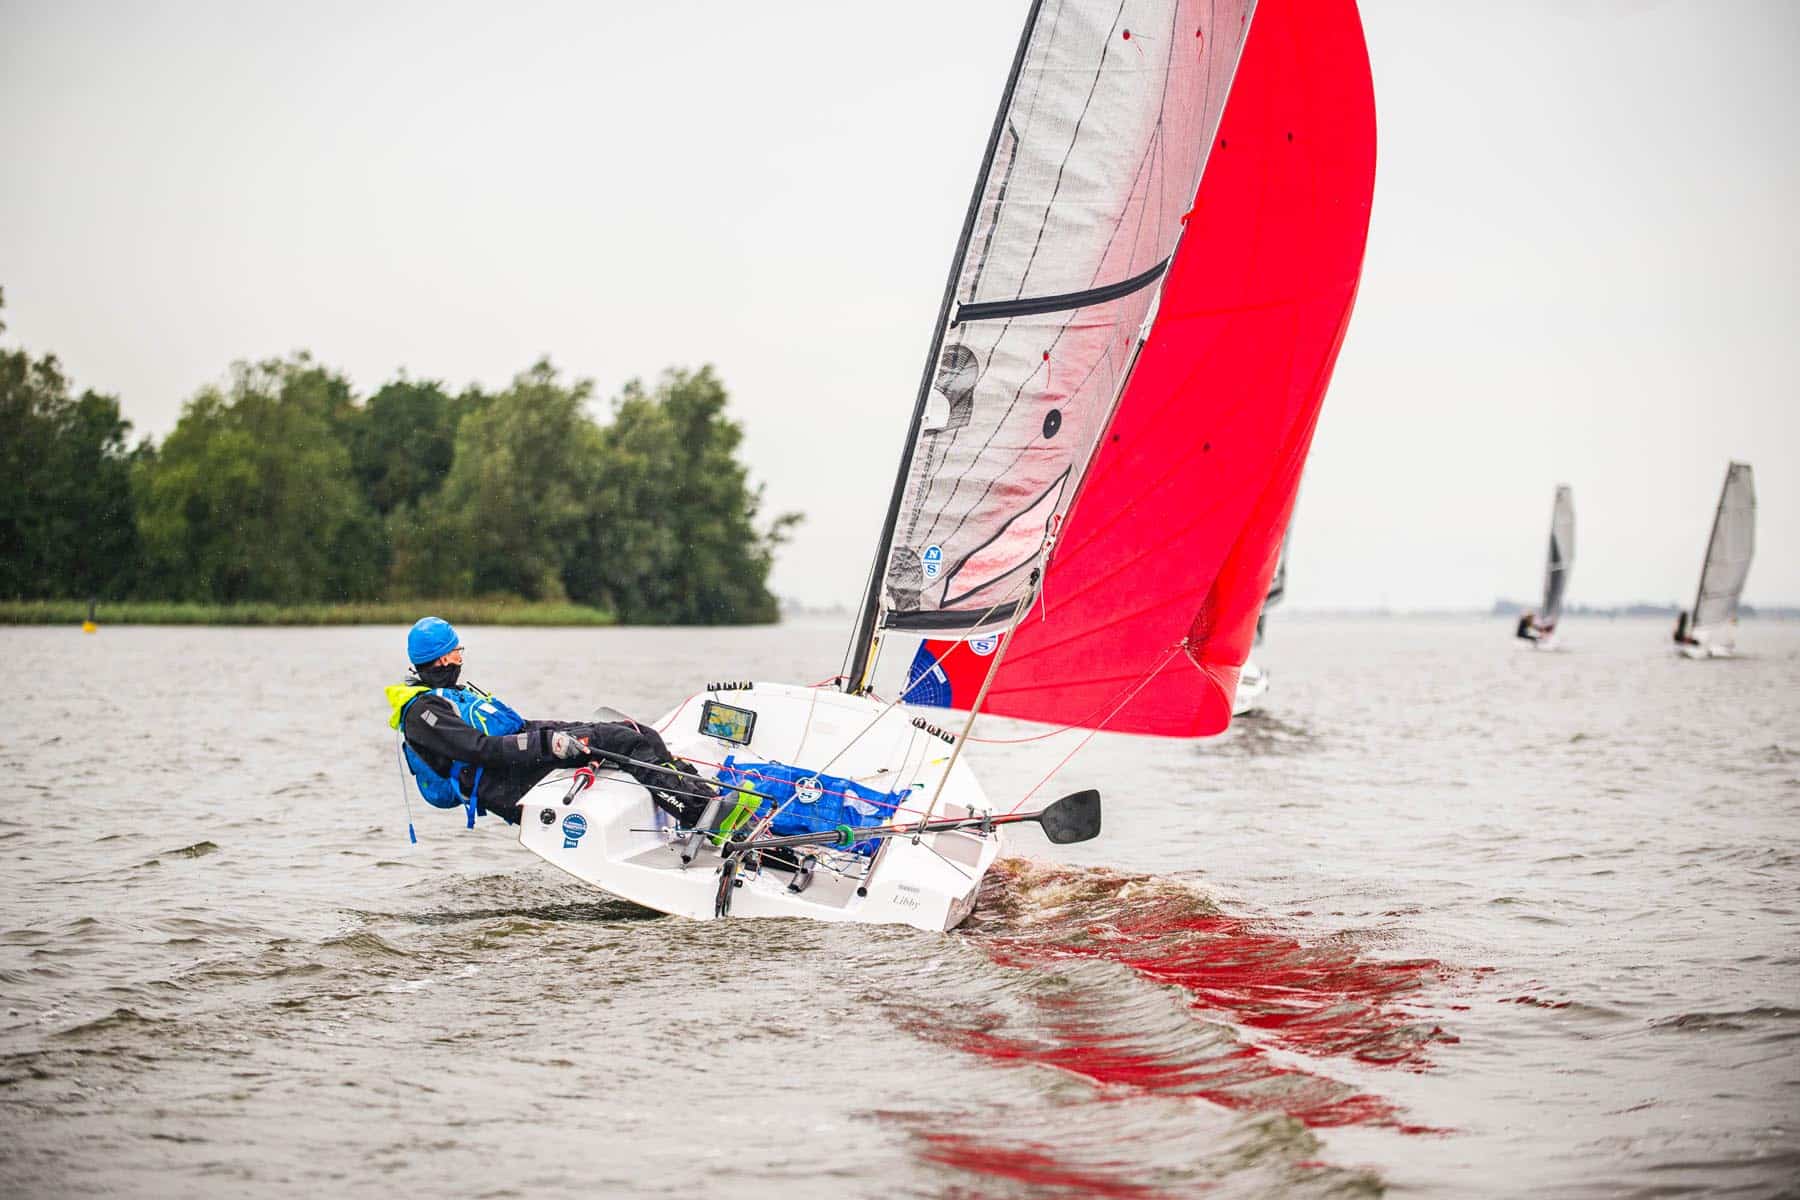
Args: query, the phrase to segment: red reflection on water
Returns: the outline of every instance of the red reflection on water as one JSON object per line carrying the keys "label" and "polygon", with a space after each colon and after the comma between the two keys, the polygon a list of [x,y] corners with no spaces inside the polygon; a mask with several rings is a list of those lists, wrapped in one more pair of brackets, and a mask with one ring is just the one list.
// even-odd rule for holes
{"label": "red reflection on water", "polygon": [[923,1132],[919,1135],[926,1144],[924,1158],[941,1164],[976,1173],[1008,1179],[1039,1189],[1056,1189],[1079,1195],[1117,1198],[1121,1200],[1158,1200],[1169,1193],[1060,1161],[1047,1148],[1028,1144],[1010,1146],[979,1140],[964,1134],[941,1132]]}
{"label": "red reflection on water", "polygon": [[[1089,927],[1091,942],[1043,947],[1053,956],[1091,957],[1118,962],[1155,981],[1181,987],[1193,994],[1196,1008],[1215,1010],[1235,1024],[1271,1032],[1270,1044],[1317,1056],[1347,1056],[1366,1063],[1420,1070],[1428,1068],[1430,1044],[1458,1041],[1436,1024],[1427,1029],[1396,1001],[1447,973],[1436,959],[1381,961],[1362,958],[1342,944],[1306,946],[1293,937],[1229,916],[1153,913],[1141,919],[1127,919],[1109,927]],[[1030,943],[1014,943],[1014,948],[1031,954]]]}
{"label": "red reflection on water", "polygon": [[1123,1040],[1085,1028],[1054,1028],[1051,1042],[1012,1037],[990,1030],[936,1030],[937,1035],[968,1052],[1000,1061],[1032,1063],[1060,1068],[1106,1085],[1121,1085],[1194,1097],[1232,1110],[1285,1113],[1314,1128],[1367,1124],[1389,1125],[1408,1133],[1442,1132],[1399,1122],[1399,1108],[1385,1098],[1361,1092],[1337,1080],[1273,1061],[1264,1049],[1240,1042],[1219,1053],[1174,1059],[1153,1051],[1133,1051],[1113,1043]]}
{"label": "red reflection on water", "polygon": [[[1133,1027],[1131,1016],[1108,1013],[1104,1001],[1075,994],[1035,1000],[1042,1018],[1018,1030],[1002,1030],[999,1020],[939,1024],[928,1032],[986,1058],[1055,1066],[1101,1083],[1201,1098],[1230,1110],[1285,1113],[1315,1128],[1377,1124],[1411,1134],[1446,1131],[1404,1122],[1397,1104],[1294,1061],[1289,1055],[1423,1071],[1430,1068],[1430,1046],[1459,1040],[1406,1009],[1402,1000],[1450,973],[1434,959],[1383,961],[1364,958],[1343,941],[1314,945],[1243,919],[1198,911],[1205,902],[1187,891],[1151,885],[1152,894],[1133,894],[1123,877],[1031,871],[1002,903],[1011,916],[980,941],[996,963],[1033,970],[1073,958],[1118,963],[1148,980],[1184,989],[1193,1010],[1210,1018],[1180,1035]],[[1033,893],[1074,883],[1089,902],[1038,908]],[[1087,921],[1064,919],[1063,912],[1090,914]],[[1244,1030],[1255,1031],[1255,1041],[1241,1040]]]}

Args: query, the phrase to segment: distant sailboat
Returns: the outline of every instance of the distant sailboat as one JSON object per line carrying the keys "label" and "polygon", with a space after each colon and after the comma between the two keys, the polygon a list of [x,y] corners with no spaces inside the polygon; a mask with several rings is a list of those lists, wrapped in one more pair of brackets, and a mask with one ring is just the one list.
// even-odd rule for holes
{"label": "distant sailboat", "polygon": [[1755,501],[1753,473],[1749,463],[1731,462],[1728,468],[1716,511],[1694,607],[1680,614],[1674,636],[1679,652],[1688,658],[1727,657],[1735,651],[1735,635],[1740,599],[1754,553]]}
{"label": "distant sailboat", "polygon": [[[1239,677],[1231,714],[1235,718],[1259,711],[1270,686],[1270,678],[1268,672],[1252,660],[1246,660]],[[1257,621],[1253,646],[1259,646],[1264,642],[1266,618],[1269,610],[1280,603],[1285,593],[1291,530],[1284,536],[1276,568]]]}
{"label": "distant sailboat", "polygon": [[1540,649],[1553,649],[1554,636],[1562,614],[1567,585],[1574,558],[1574,517],[1571,487],[1559,484],[1555,493],[1541,604],[1536,611],[1522,614],[1515,635]]}

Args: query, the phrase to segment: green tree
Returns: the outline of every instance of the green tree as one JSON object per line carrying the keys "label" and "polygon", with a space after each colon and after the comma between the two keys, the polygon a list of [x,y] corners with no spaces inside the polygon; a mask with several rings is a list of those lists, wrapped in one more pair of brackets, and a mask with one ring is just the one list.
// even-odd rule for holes
{"label": "green tree", "polygon": [[590,551],[573,559],[564,575],[568,592],[575,599],[612,605],[626,621],[649,623],[743,623],[775,620],[778,607],[766,584],[774,553],[800,515],[782,514],[763,532],[755,527],[762,504],[762,489],[749,487],[746,467],[736,458],[743,431],[726,414],[727,392],[709,365],[697,371],[670,370],[648,391],[639,380],[628,383],[615,403],[614,419],[604,435],[604,468],[585,532]]}
{"label": "green tree", "polygon": [[357,479],[375,511],[385,516],[406,505],[415,505],[440,488],[453,465],[457,425],[465,412],[480,408],[485,398],[473,391],[451,397],[439,382],[407,380],[404,376],[383,386],[369,398],[355,427],[350,449]]}
{"label": "green tree", "polygon": [[0,350],[0,594],[19,598],[117,596],[129,585],[138,559],[130,483],[129,422],[122,419],[118,399],[86,391],[75,397],[54,355],[35,359],[22,350]]}
{"label": "green tree", "polygon": [[564,385],[548,360],[541,360],[503,391],[466,412],[457,427],[453,463],[441,489],[423,499],[414,515],[403,512],[394,528],[396,556],[392,590],[397,594],[456,596],[510,594],[532,599],[564,599],[563,570],[569,556],[576,553],[600,467],[601,435],[584,410],[593,390],[589,380]]}
{"label": "green tree", "polygon": [[251,600],[300,601],[360,599],[378,594],[387,558],[379,522],[356,486],[348,447],[360,414],[346,379],[303,356],[234,366],[226,389],[206,388],[188,402],[176,427],[156,453],[144,456],[134,480],[152,590],[173,598],[228,602]]}

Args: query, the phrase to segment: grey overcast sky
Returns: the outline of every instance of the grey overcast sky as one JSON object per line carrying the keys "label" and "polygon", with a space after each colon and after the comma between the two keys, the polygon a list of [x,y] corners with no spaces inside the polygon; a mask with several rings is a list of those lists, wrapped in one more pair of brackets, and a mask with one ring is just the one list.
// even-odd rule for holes
{"label": "grey overcast sky", "polygon": [[[1025,6],[1024,0],[914,0],[904,3],[111,3],[0,0],[0,270],[10,345],[59,354],[79,385],[118,394],[139,431],[166,434],[185,399],[236,360],[308,349],[370,392],[396,373],[497,386],[544,353],[609,396],[628,378],[710,361],[722,372],[772,507],[808,514],[773,579],[778,591],[816,603],[855,600],[888,491],[953,243]],[[1760,510],[1751,602],[1800,602],[1800,133],[1800,5],[1786,0],[1365,0],[1379,115],[1378,183],[1363,286],[1303,483],[1289,588],[1295,606],[1468,607],[1537,590],[1554,484],[1573,484],[1579,525],[1573,601],[1689,600],[1727,459],[1755,463]]]}

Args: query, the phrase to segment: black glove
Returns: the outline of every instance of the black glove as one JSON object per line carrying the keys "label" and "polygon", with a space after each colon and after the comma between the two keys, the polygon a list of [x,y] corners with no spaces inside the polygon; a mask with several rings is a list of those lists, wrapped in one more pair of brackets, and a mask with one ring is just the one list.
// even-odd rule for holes
{"label": "black glove", "polygon": [[586,743],[572,734],[557,730],[547,732],[546,747],[552,756],[561,760],[588,760],[592,755]]}

